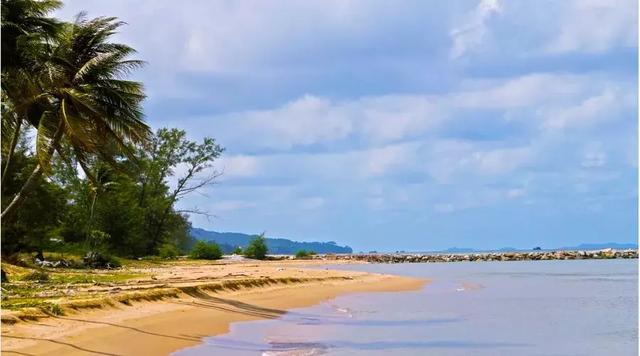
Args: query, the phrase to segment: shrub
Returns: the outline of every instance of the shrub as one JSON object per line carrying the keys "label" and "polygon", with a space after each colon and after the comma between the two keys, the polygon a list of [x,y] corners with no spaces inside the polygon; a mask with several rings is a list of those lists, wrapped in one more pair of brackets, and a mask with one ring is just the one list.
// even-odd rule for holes
{"label": "shrub", "polygon": [[46,313],[51,314],[56,316],[60,316],[64,315],[64,310],[57,304],[46,304],[41,307],[41,309]]}
{"label": "shrub", "polygon": [[121,260],[117,257],[112,255],[108,255],[107,257],[108,263],[107,267],[116,268],[118,268],[122,266],[122,264]]}
{"label": "shrub", "polygon": [[223,256],[219,245],[214,242],[197,241],[190,254],[190,258],[195,259],[205,259],[210,260],[219,259]]}
{"label": "shrub", "polygon": [[49,279],[49,274],[43,271],[34,271],[22,277],[23,280],[28,281],[47,282]]}
{"label": "shrub", "polygon": [[109,234],[99,230],[93,230],[88,234],[86,243],[88,250],[83,259],[83,263],[85,267],[101,269],[102,268],[116,268],[121,266],[121,261],[117,258],[111,255],[108,251],[108,243],[111,237]]}
{"label": "shrub", "polygon": [[106,253],[102,253],[93,251],[89,251],[83,258],[83,262],[85,267],[98,269],[107,268],[116,268],[121,266],[121,261],[116,257]]}
{"label": "shrub", "polygon": [[242,248],[239,246],[238,246],[233,250],[233,254],[238,255],[242,255],[243,253]]}
{"label": "shrub", "polygon": [[314,255],[315,255],[315,252],[311,251],[307,251],[303,249],[298,251],[297,251],[295,255],[296,259],[305,259],[309,258]]}
{"label": "shrub", "polygon": [[169,243],[166,243],[159,247],[159,256],[164,259],[175,259],[180,253],[179,249],[173,244]]}
{"label": "shrub", "polygon": [[99,230],[93,230],[88,234],[86,243],[89,251],[103,252],[107,249],[108,243],[111,237],[109,234]]}
{"label": "shrub", "polygon": [[265,241],[264,233],[256,236],[252,239],[247,247],[244,251],[244,255],[249,258],[262,260],[266,258],[268,251]]}

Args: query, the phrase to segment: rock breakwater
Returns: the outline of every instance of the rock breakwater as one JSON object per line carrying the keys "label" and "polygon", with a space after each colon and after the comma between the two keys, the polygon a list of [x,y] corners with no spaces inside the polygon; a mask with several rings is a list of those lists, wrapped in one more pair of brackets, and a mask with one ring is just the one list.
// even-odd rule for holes
{"label": "rock breakwater", "polygon": [[548,260],[570,260],[593,259],[638,259],[638,250],[621,250],[605,249],[594,251],[544,251],[522,252],[500,252],[457,254],[381,254],[377,253],[365,254],[337,254],[315,255],[312,259],[329,260],[339,260],[360,261],[374,263],[418,263],[441,262],[460,262],[483,261],[525,261]]}

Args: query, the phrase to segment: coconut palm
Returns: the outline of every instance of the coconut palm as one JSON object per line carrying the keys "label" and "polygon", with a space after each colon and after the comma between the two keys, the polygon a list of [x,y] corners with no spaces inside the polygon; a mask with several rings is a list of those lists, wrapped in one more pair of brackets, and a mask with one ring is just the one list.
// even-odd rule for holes
{"label": "coconut palm", "polygon": [[28,99],[37,97],[39,88],[33,77],[33,73],[39,72],[37,68],[43,63],[51,41],[56,35],[61,27],[61,23],[57,20],[46,16],[52,11],[60,7],[62,3],[58,0],[1,0],[1,15],[2,49],[1,53],[2,69],[2,127],[1,131],[3,160],[2,183],[4,183],[13,154],[20,137],[24,121],[36,122],[42,113],[42,108]]}
{"label": "coconut palm", "polygon": [[131,147],[145,143],[151,133],[143,118],[140,104],[145,97],[141,83],[122,79],[135,69],[141,67],[143,61],[126,59],[135,52],[131,47],[108,40],[123,23],[112,17],[103,17],[87,20],[81,13],[73,23],[64,24],[57,35],[37,81],[41,89],[40,93],[30,98],[30,102],[46,106],[37,123],[36,145],[38,164],[19,192],[1,213],[3,218],[15,210],[32,188],[37,178],[50,171],[50,161],[56,151],[63,153],[60,149],[62,141],[69,146],[80,166],[91,179],[88,163],[93,156],[116,166],[116,157],[121,154],[133,155]]}
{"label": "coconut palm", "polygon": [[58,20],[47,16],[50,12],[61,7],[63,3],[59,0],[1,0],[1,13],[2,49],[1,56],[3,73],[16,69],[28,69],[32,61],[31,55],[34,46],[38,46],[47,40],[55,37],[61,24]]}

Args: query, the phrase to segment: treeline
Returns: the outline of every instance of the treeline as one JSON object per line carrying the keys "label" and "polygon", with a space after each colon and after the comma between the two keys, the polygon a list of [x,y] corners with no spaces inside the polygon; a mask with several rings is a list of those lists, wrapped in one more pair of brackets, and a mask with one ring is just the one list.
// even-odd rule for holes
{"label": "treeline", "polygon": [[132,59],[136,50],[124,44],[113,42],[112,37],[123,23],[112,17],[87,18],[82,13],[72,22],[64,22],[49,15],[63,4],[57,0],[2,0],[2,144],[1,148],[2,228],[2,252],[5,257],[20,252],[41,252],[52,250],[99,251],[129,257],[156,255],[162,250],[188,252],[195,243],[189,235],[188,214],[207,213],[199,210],[182,211],[175,208],[178,201],[211,183],[218,176],[212,165],[224,150],[212,138],[206,138],[200,142],[188,140],[183,130],[165,128],[153,133],[143,118],[142,104],[145,94],[141,83],[129,79],[130,74],[143,65],[143,61]]}

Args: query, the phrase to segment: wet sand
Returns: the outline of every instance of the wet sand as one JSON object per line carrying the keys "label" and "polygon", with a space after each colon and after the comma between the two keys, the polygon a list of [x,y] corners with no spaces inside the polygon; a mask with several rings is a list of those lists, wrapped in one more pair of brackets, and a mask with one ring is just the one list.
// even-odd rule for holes
{"label": "wet sand", "polygon": [[[357,292],[405,291],[418,289],[426,283],[424,279],[358,272],[303,268],[299,261],[257,262],[192,266],[176,266],[157,269],[153,281],[161,285],[196,286],[202,283],[233,278],[305,278],[310,280],[305,281],[213,292],[196,291],[160,301],[134,303],[130,306],[121,305],[97,310],[69,313],[63,316],[54,316],[30,322],[21,322],[14,325],[2,325],[2,355],[165,355],[183,348],[199,344],[204,337],[228,332],[231,322],[276,318],[283,314],[289,309],[311,306],[340,295]],[[320,265],[313,262],[306,262],[305,265]]]}

